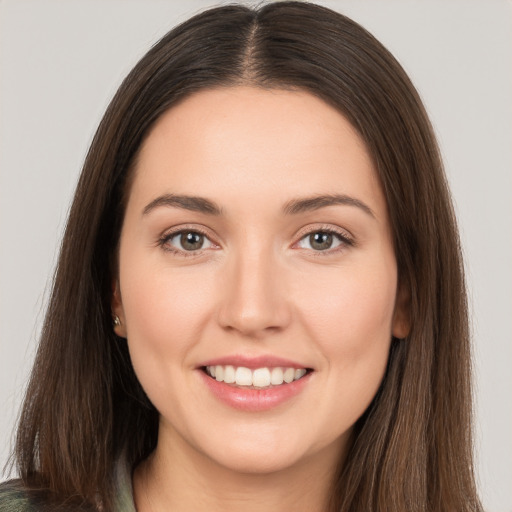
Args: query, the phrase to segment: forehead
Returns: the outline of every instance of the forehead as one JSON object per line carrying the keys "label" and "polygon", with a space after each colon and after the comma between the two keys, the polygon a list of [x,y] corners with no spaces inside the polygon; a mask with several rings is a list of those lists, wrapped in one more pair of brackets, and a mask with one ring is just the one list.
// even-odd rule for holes
{"label": "forehead", "polygon": [[334,108],[308,92],[256,88],[242,86],[203,90],[189,97],[163,114],[154,126],[142,146],[135,171],[132,193],[147,200],[158,193],[182,193],[208,196],[220,201],[242,195],[272,198],[284,202],[294,196],[336,193],[366,196],[367,201],[371,198],[376,210],[385,206],[380,186],[369,154],[362,139],[350,123]]}

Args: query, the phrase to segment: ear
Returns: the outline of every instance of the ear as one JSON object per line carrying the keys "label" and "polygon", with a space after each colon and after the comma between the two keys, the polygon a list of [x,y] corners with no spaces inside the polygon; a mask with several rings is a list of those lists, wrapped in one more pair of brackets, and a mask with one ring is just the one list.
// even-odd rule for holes
{"label": "ear", "polygon": [[400,339],[406,338],[410,331],[411,326],[410,309],[410,292],[409,287],[402,283],[398,287],[395,302],[395,306],[392,323],[392,333],[393,337]]}
{"label": "ear", "polygon": [[[113,328],[116,335],[123,338],[127,338],[126,329],[126,324],[124,312],[120,290],[119,282],[117,279],[113,282],[112,289],[112,295],[111,306],[113,321]],[[119,320],[119,322],[116,322],[116,316]]]}

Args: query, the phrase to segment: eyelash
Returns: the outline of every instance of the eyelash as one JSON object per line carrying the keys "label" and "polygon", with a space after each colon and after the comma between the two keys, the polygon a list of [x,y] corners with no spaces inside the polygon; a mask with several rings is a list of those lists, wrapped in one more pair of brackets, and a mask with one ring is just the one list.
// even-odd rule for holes
{"label": "eyelash", "polygon": [[181,227],[173,231],[167,232],[161,236],[158,241],[158,245],[165,251],[178,255],[181,257],[195,257],[201,255],[205,249],[201,249],[194,251],[185,251],[174,247],[169,245],[169,241],[176,236],[181,234],[188,233],[193,233],[198,234],[204,236],[208,240],[215,246],[216,244],[211,240],[211,236],[206,231],[194,226],[189,228],[185,227]]}
{"label": "eyelash", "polygon": [[311,250],[307,249],[313,257],[327,257],[340,252],[348,248],[356,245],[354,238],[345,231],[346,230],[338,229],[330,225],[328,226],[317,226],[313,229],[307,229],[299,234],[299,240],[292,245],[297,246],[301,241],[314,234],[319,233],[333,235],[340,243],[338,246],[324,250]]}
{"label": "eyelash", "polygon": [[[305,249],[311,252],[314,257],[323,257],[331,255],[347,248],[355,246],[355,240],[345,231],[336,229],[331,226],[320,226],[300,233],[298,241],[293,244],[294,247],[309,236],[318,233],[329,234],[337,238],[340,243],[338,246],[324,250],[313,250]],[[158,245],[164,250],[173,254],[177,254],[181,257],[196,257],[201,255],[206,249],[200,249],[193,251],[185,251],[169,245],[169,241],[178,235],[186,233],[194,233],[203,236],[212,244],[218,247],[211,239],[211,237],[206,231],[196,227],[187,228],[186,226],[170,232],[167,232],[159,238]]]}

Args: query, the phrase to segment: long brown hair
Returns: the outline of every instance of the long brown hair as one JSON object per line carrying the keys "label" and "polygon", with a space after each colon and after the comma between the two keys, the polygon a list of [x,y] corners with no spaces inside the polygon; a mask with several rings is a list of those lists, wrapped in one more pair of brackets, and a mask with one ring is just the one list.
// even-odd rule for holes
{"label": "long brown hair", "polygon": [[106,112],[87,155],[68,220],[40,344],[19,423],[16,451],[19,472],[27,487],[44,489],[61,500],[77,497],[90,505],[100,498],[106,511],[112,504],[114,463],[122,453],[133,467],[155,448],[158,434],[158,414],[140,386],[131,365],[126,343],[113,333],[110,307],[117,246],[132,172],[140,144],[160,115],[180,100],[200,89],[243,84],[266,88],[295,88],[306,90],[336,107],[358,129],[372,157],[388,203],[401,285],[409,290],[412,328],[407,339],[392,341],[387,372],[376,397],[355,426],[353,443],[346,460],[334,478],[331,505],[333,511],[480,511],[472,469],[470,355],[466,298],[457,228],[437,144],[420,98],[401,66],[374,37],[350,19],[326,8],[302,2],[277,2],[255,9],[235,5],[209,9],[170,31],[143,57],[122,84]]}

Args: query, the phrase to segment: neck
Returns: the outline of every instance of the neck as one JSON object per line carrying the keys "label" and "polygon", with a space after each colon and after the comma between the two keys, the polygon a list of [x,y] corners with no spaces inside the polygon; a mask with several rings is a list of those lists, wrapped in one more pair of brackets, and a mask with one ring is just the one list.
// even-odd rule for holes
{"label": "neck", "polygon": [[173,439],[173,443],[159,442],[156,451],[138,467],[134,474],[134,495],[138,512],[156,512],[172,510],[176,512],[191,511],[226,512],[258,512],[271,510],[275,512],[294,510],[294,512],[322,512],[327,510],[333,478],[340,455],[341,450],[331,446],[286,468],[275,471],[251,473],[237,471],[221,465],[189,445]]}

